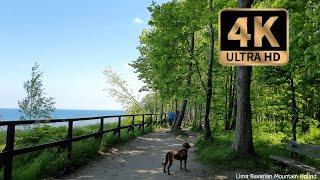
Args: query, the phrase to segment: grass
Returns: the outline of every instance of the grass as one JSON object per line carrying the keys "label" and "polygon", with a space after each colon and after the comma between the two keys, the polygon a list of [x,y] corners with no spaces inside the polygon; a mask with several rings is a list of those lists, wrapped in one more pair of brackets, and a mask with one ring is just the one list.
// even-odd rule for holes
{"label": "grass", "polygon": [[[100,150],[105,151],[114,146],[128,141],[142,135],[142,131],[135,127],[135,132],[127,132],[127,129],[122,129],[120,138],[115,137],[112,132],[104,135],[101,144],[98,139],[92,138],[73,143],[72,150],[72,161],[68,160],[66,150],[59,152],[57,148],[47,149],[14,157],[13,166],[13,179],[33,179],[56,178],[61,176],[66,173],[69,173],[78,168],[99,157],[97,152]],[[15,148],[21,148],[55,141],[64,139],[67,134],[67,127],[62,126],[60,127],[53,127],[46,125],[41,127],[37,127],[26,131],[20,130],[16,130]],[[74,137],[96,132],[98,131],[100,125],[89,125],[91,126],[79,127],[74,127],[73,134]],[[4,146],[6,136],[4,132],[0,132],[0,140],[2,149]],[[104,130],[116,127],[116,123],[105,124]],[[131,124],[131,119],[122,120],[122,126]],[[154,129],[145,127],[145,134],[151,131]],[[0,173],[0,179],[3,179],[3,169]],[[140,123],[139,119],[135,119],[135,123]]]}
{"label": "grass", "polygon": [[[196,146],[197,158],[202,162],[209,165],[214,170],[217,172],[236,173],[234,172],[251,173],[292,173],[302,173],[295,169],[282,169],[274,164],[269,158],[269,155],[280,155],[286,157],[290,157],[290,152],[284,149],[291,136],[291,128],[290,124],[282,124],[281,126],[265,122],[253,123],[253,139],[256,157],[252,158],[245,158],[237,156],[232,149],[232,145],[234,137],[234,131],[229,131],[217,130],[213,132],[214,141],[212,144],[208,144],[201,138],[197,141]],[[298,142],[318,144],[320,143],[320,133],[316,123],[311,123],[308,132],[301,132],[298,127],[298,132],[297,136]],[[320,165],[320,161],[318,160],[301,157],[300,160],[310,165],[317,167]]]}

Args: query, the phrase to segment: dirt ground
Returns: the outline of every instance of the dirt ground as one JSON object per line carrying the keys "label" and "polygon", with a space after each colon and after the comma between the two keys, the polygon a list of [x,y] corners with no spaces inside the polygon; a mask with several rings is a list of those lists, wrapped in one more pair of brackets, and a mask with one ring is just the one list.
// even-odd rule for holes
{"label": "dirt ground", "polygon": [[189,149],[187,166],[188,172],[179,169],[180,164],[179,161],[174,161],[170,169],[171,174],[170,176],[163,172],[163,167],[161,163],[164,161],[164,157],[167,151],[181,148],[182,142],[189,142],[191,146],[193,146],[197,138],[195,133],[188,131],[189,137],[185,139],[182,139],[175,137],[170,133],[168,133],[169,129],[160,129],[155,132],[149,133],[122,145],[112,148],[110,152],[103,156],[100,160],[91,162],[88,165],[65,177],[63,179],[108,179],[113,180],[120,179],[124,179],[128,180],[132,179],[151,179],[149,180],[163,179],[231,179],[235,177],[228,177],[225,172],[224,175],[218,175],[219,173],[215,172],[197,161],[195,157],[194,148]]}

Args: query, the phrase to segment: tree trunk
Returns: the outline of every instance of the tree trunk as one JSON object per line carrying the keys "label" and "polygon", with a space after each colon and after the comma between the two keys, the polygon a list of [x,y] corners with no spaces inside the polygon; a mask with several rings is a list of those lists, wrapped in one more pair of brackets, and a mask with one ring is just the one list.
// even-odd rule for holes
{"label": "tree trunk", "polygon": [[235,140],[233,146],[234,150],[241,156],[252,156],[254,155],[254,151],[252,139],[252,132],[251,115],[250,92],[250,87],[252,67],[247,66],[249,67],[239,67],[238,73],[237,84],[237,117],[235,136]]}
{"label": "tree trunk", "polygon": [[189,105],[189,118],[188,123],[191,122],[194,117],[193,116],[193,109],[191,103]]}
{"label": "tree trunk", "polygon": [[[209,51],[208,68],[208,72],[206,98],[205,114],[204,123],[204,137],[205,141],[210,142],[212,142],[212,138],[210,124],[209,120],[211,104],[212,94],[212,70],[213,66],[214,50],[214,34],[212,24],[212,20],[209,20],[208,27],[209,34],[210,38],[210,47]],[[212,14],[213,12],[212,0],[209,0],[209,13]]]}
{"label": "tree trunk", "polygon": [[298,114],[296,100],[295,90],[294,81],[292,76],[290,73],[290,80],[289,78],[290,83],[291,97],[291,107],[292,113],[291,117],[292,129],[292,140],[295,141],[297,140],[296,135],[296,128],[298,120]]}
{"label": "tree trunk", "polygon": [[232,118],[232,114],[234,101],[234,88],[233,75],[232,66],[230,69],[230,76],[229,95],[230,99],[229,97],[228,112],[228,119],[230,120]]}
{"label": "tree trunk", "polygon": [[[236,97],[236,84],[234,81],[232,85],[233,86],[232,89],[232,112],[231,119],[230,130],[235,130],[236,123],[237,107],[237,101],[235,97]],[[233,78],[235,80],[236,80],[237,70],[236,66],[234,69]]]}
{"label": "tree trunk", "polygon": [[[156,98],[155,96],[154,103],[154,108],[153,112],[154,114],[157,113],[157,96]],[[156,94],[154,95],[156,96]]]}
{"label": "tree trunk", "polygon": [[237,109],[237,102],[238,101],[234,100],[233,105],[232,116],[232,120],[230,126],[230,130],[235,130],[236,124]]}
{"label": "tree trunk", "polygon": [[197,107],[197,103],[195,103],[194,106],[194,112],[193,125],[193,129],[196,129],[197,125],[198,114]]}
{"label": "tree trunk", "polygon": [[230,71],[229,76],[230,76],[229,87],[228,91],[229,97],[228,107],[227,118],[228,122],[225,127],[225,130],[230,130],[231,128],[230,121],[234,120],[233,119],[232,114],[233,116],[234,96],[234,90],[235,86],[234,88],[233,76],[234,76],[233,74],[232,67],[230,67]]}
{"label": "tree trunk", "polygon": [[177,131],[181,129],[181,125],[184,118],[185,113],[187,105],[187,101],[188,102],[186,98],[181,104],[180,111],[177,119],[172,129],[173,131]]}
{"label": "tree trunk", "polygon": [[[254,156],[254,150],[252,138],[251,106],[250,101],[250,86],[251,82],[252,66],[241,66],[238,68],[237,85],[237,119],[235,133],[235,139],[233,144],[233,148],[235,152],[239,155],[243,157]],[[239,8],[250,8],[253,0],[238,0],[238,4]]]}
{"label": "tree trunk", "polygon": [[178,113],[178,103],[176,98],[175,101],[175,123],[178,117],[177,115]]}
{"label": "tree trunk", "polygon": [[202,108],[203,106],[201,102],[199,109],[199,119],[198,130],[201,131],[202,129]]}
{"label": "tree trunk", "polygon": [[191,80],[192,74],[192,61],[194,54],[194,32],[192,32],[189,37],[189,50],[190,56],[188,68],[188,74],[187,76],[185,90],[186,88],[185,98],[182,103],[178,118],[177,119],[175,122],[173,127],[172,128],[173,131],[177,131],[181,129],[181,125],[185,115],[185,112],[188,100],[187,99],[189,95],[190,91]]}
{"label": "tree trunk", "polygon": [[186,110],[186,114],[187,118],[186,116],[185,120],[183,124],[183,128],[185,128],[187,123],[190,121],[191,117],[190,113],[191,115],[191,107],[190,109],[191,105],[191,101],[189,99],[189,104],[187,104]]}
{"label": "tree trunk", "polygon": [[163,117],[163,113],[164,105],[163,107],[163,102],[161,99],[160,104],[160,110],[159,119],[161,122]]}
{"label": "tree trunk", "polygon": [[228,106],[228,97],[230,100],[230,95],[229,90],[231,89],[227,88],[232,86],[229,86],[229,76],[230,76],[228,72],[227,71],[225,86],[226,91],[224,92],[226,92],[225,97],[225,116],[224,129],[225,131],[229,129],[230,124],[230,120],[228,114],[229,111]]}

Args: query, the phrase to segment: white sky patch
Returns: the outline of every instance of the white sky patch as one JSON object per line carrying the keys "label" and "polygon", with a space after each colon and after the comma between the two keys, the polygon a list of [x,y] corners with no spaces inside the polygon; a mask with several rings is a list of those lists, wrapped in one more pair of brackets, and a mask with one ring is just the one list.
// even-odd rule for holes
{"label": "white sky patch", "polygon": [[123,65],[126,70],[130,70],[131,69],[131,65],[130,67],[129,63],[124,63],[124,65]]}
{"label": "white sky patch", "polygon": [[136,24],[140,24],[144,22],[142,19],[137,17],[138,18],[136,18],[132,21]]}

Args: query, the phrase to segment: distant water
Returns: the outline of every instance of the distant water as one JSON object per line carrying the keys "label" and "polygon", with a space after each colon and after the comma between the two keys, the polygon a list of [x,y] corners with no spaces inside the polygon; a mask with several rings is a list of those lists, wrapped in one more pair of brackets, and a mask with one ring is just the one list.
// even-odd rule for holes
{"label": "distant water", "polygon": [[[104,116],[119,115],[123,115],[125,111],[119,110],[74,110],[60,109],[56,109],[51,115],[52,119],[74,118],[89,117]],[[0,119],[3,121],[8,121],[19,120],[21,116],[21,114],[18,109],[4,108],[0,108]],[[74,125],[77,126],[84,126],[94,124],[95,124],[101,121],[98,120],[92,120],[88,121],[83,121],[75,122]],[[106,121],[104,122],[114,122],[118,119],[116,118],[109,118],[104,120]],[[61,125],[65,125],[68,123],[52,123],[52,125],[57,126]]]}

